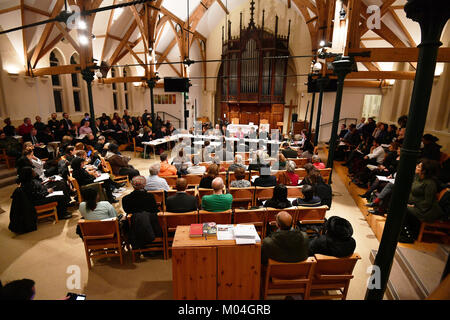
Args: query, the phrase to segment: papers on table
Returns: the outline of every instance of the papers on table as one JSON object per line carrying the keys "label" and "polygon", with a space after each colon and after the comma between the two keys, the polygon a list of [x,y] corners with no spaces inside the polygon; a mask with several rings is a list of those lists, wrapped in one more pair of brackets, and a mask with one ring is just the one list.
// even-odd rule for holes
{"label": "papers on table", "polygon": [[61,196],[65,195],[64,194],[63,191],[53,191],[55,192],[51,193],[45,197]]}
{"label": "papers on table", "polygon": [[377,176],[379,175],[376,176],[379,181],[384,181],[392,183],[395,183],[395,179],[390,179],[384,176]]}
{"label": "papers on table", "polygon": [[255,180],[260,176],[252,176],[251,180],[253,184],[255,181]]}
{"label": "papers on table", "polygon": [[99,182],[109,179],[110,176],[109,173],[102,173],[99,177],[94,180],[94,182]]}
{"label": "papers on table", "polygon": [[236,240],[236,244],[254,244],[261,241],[261,240],[254,226],[255,225],[245,225],[239,224],[235,226],[231,225],[222,225],[218,224],[217,227],[217,240]]}
{"label": "papers on table", "polygon": [[45,179],[43,182],[43,184],[45,184],[51,181],[59,181],[63,179],[61,176],[57,175],[50,177]]}

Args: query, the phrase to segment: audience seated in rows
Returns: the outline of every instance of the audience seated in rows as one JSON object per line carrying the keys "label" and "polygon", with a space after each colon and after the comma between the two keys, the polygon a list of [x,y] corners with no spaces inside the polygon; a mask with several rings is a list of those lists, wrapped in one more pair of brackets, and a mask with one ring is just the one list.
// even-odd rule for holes
{"label": "audience seated in rows", "polygon": [[230,187],[235,188],[246,188],[251,187],[251,185],[250,181],[246,180],[245,179],[245,169],[242,167],[236,167],[234,170],[234,174],[235,180],[231,181],[230,186]]}
{"label": "audience seated in rows", "polygon": [[158,175],[160,171],[160,163],[155,163],[150,166],[149,171],[150,175],[146,178],[146,183],[145,190],[150,191],[163,190],[168,191],[170,188],[167,182],[164,178],[159,177]]}
{"label": "audience seated in rows", "polygon": [[265,201],[264,206],[265,207],[280,209],[284,209],[292,206],[291,202],[287,199],[288,194],[286,185],[281,184],[279,184],[274,187],[273,194],[272,198]]}
{"label": "audience seated in rows", "polygon": [[140,175],[139,171],[132,166],[128,164],[131,159],[132,158],[119,154],[118,147],[116,144],[110,143],[108,147],[108,151],[106,154],[105,158],[110,164],[114,175],[124,175],[128,176],[130,180],[135,176]]}
{"label": "audience seated in rows", "polygon": [[277,183],[289,186],[297,186],[299,182],[299,176],[295,173],[296,165],[292,160],[289,160],[286,165],[286,171],[281,172],[283,173],[278,174],[278,179]]}
{"label": "audience seated in rows", "polygon": [[208,168],[206,173],[202,178],[199,184],[199,188],[206,188],[211,189],[212,187],[212,181],[219,176],[219,166],[218,168],[217,164],[211,164]]}
{"label": "audience seated in rows", "polygon": [[116,218],[118,216],[116,211],[114,207],[107,201],[100,201],[100,196],[95,188],[88,187],[82,190],[83,202],[80,203],[79,210],[83,218],[87,220],[100,220],[112,218]]}
{"label": "audience seated in rows", "polygon": [[303,185],[302,190],[303,198],[298,198],[292,202],[294,206],[311,207],[317,207],[322,205],[321,200],[318,196],[314,195],[314,190],[312,186],[307,184]]}
{"label": "audience seated in rows", "polygon": [[175,166],[169,164],[168,161],[168,154],[164,152],[160,156],[160,169],[159,176],[170,176],[175,175],[177,174],[177,170]]}
{"label": "audience seated in rows", "polygon": [[271,174],[270,166],[266,165],[262,165],[259,170],[260,176],[256,178],[253,185],[259,187],[273,187],[277,185],[277,178]]}

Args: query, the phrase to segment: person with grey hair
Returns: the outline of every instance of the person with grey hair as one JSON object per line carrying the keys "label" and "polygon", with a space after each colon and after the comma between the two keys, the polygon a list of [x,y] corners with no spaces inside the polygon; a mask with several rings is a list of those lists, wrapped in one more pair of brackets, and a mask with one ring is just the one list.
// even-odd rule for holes
{"label": "person with grey hair", "polygon": [[211,184],[213,191],[213,195],[206,195],[202,197],[202,209],[211,212],[218,212],[225,211],[231,209],[232,205],[233,198],[231,194],[223,194],[224,183],[221,177],[218,177],[213,180]]}
{"label": "person with grey hair", "polygon": [[247,168],[247,166],[245,166],[242,156],[243,155],[237,154],[234,159],[234,163],[229,166],[228,171],[230,172],[235,171],[235,169],[239,168],[243,168],[244,170],[244,172]]}
{"label": "person with grey hair", "polygon": [[105,157],[108,150],[108,148],[106,145],[106,140],[104,136],[99,136],[97,140],[97,142],[95,146],[94,145],[95,150],[96,150],[103,156],[101,157]]}
{"label": "person with grey hair", "polygon": [[311,159],[311,163],[318,169],[325,169],[325,164],[321,162],[321,160],[319,156],[317,155],[313,155]]}
{"label": "person with grey hair", "polygon": [[168,191],[170,188],[165,179],[158,176],[158,175],[160,171],[160,163],[155,163],[150,166],[149,170],[150,174],[146,179],[145,191],[149,191],[162,190]]}
{"label": "person with grey hair", "polygon": [[294,161],[290,160],[291,161],[287,161],[286,167],[286,171],[281,173],[278,177],[278,179],[277,183],[279,184],[283,184],[289,186],[297,186],[299,181],[299,176],[295,173],[296,165]]}

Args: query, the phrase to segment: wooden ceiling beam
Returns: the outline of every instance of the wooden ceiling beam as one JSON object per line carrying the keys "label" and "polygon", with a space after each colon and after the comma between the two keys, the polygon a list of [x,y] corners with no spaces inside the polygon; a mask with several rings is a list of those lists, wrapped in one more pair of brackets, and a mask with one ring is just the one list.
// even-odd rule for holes
{"label": "wooden ceiling beam", "polygon": [[56,22],[55,25],[60,31],[63,34],[64,38],[68,40],[69,42],[78,53],[80,54],[81,50],[79,46],[76,42],[70,35],[66,28],[62,26],[63,25],[59,22]]}
{"label": "wooden ceiling beam", "polygon": [[[216,0],[216,1],[221,7],[226,14],[227,15],[229,15],[230,14],[228,9],[226,7],[221,0]],[[289,9],[290,7],[290,0],[287,1],[289,1],[288,4]]]}
{"label": "wooden ceiling beam", "polygon": [[[26,38],[25,29],[23,29],[21,30],[22,36],[23,50],[24,66],[25,69],[27,74],[29,73],[29,67],[28,52],[28,48]],[[24,0],[20,0],[20,4],[21,24],[24,25],[25,25],[25,15]]]}
{"label": "wooden ceiling beam", "polygon": [[19,5],[11,7],[10,8],[2,9],[0,11],[0,15],[6,13],[18,10],[22,9],[21,8],[21,6]]}
{"label": "wooden ceiling beam", "polygon": [[406,36],[411,47],[415,47],[417,46],[414,40],[409,32],[399,17],[394,10],[390,6],[389,11],[393,17],[399,27],[400,27],[404,34]]}
{"label": "wooden ceiling beam", "polygon": [[50,17],[51,14],[46,11],[40,9],[24,4],[24,9],[47,17]]}
{"label": "wooden ceiling beam", "polygon": [[[417,62],[418,58],[419,48],[361,48],[357,49],[349,49],[349,54],[356,54],[366,52],[370,52],[370,57],[361,57],[355,56],[355,61],[362,62],[368,61],[383,62]],[[439,48],[437,58],[437,62],[450,62],[450,48]]]}
{"label": "wooden ceiling beam", "polygon": [[361,35],[360,32],[360,22],[361,18],[360,16],[361,8],[361,4],[362,0],[349,0],[347,9],[348,23],[346,42],[345,50],[344,54],[347,55],[349,48],[359,48]]}
{"label": "wooden ceiling beam", "polygon": [[356,72],[352,72],[348,74],[346,78],[349,79],[380,79],[378,80],[387,79],[391,79],[410,80],[414,80],[415,76],[415,72],[409,71],[360,71]]}
{"label": "wooden ceiling beam", "polygon": [[[103,45],[101,57],[101,61],[104,61],[105,55],[106,52],[105,52],[108,39],[110,36],[110,30],[112,22],[114,11],[116,9],[112,9],[110,12],[110,14],[107,26],[106,35]],[[117,0],[113,0],[113,4],[114,6],[117,2]]]}
{"label": "wooden ceiling beam", "polygon": [[[65,65],[52,67],[48,67],[35,69],[32,70],[32,75],[35,76],[55,75],[60,74],[65,74],[80,73],[81,71],[81,64],[72,64],[68,65]],[[94,64],[89,65],[94,67]]]}
{"label": "wooden ceiling beam", "polygon": [[374,88],[378,88],[382,87],[383,81],[344,81],[344,87],[357,87]]}

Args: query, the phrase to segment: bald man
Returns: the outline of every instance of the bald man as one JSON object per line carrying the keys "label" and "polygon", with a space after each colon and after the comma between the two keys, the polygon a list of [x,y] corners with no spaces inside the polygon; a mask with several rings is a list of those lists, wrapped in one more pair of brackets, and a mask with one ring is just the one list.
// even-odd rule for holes
{"label": "bald man", "polygon": [[267,264],[269,258],[279,262],[297,262],[305,260],[308,256],[308,238],[306,234],[297,229],[293,229],[292,226],[293,220],[291,215],[285,211],[280,211],[276,217],[276,223],[278,230],[272,233],[262,241],[261,258],[263,264]]}
{"label": "bald man", "polygon": [[223,194],[224,183],[221,177],[217,177],[212,181],[213,195],[207,195],[202,197],[202,209],[207,211],[214,212],[218,212],[225,211],[231,209],[232,205],[233,198],[231,194]]}
{"label": "bald man", "polygon": [[176,189],[177,191],[175,195],[171,196],[166,199],[166,209],[168,212],[181,213],[193,211],[197,210],[197,201],[195,197],[191,195],[186,193],[185,191],[187,187],[187,180],[184,178],[178,178],[176,182]]}

